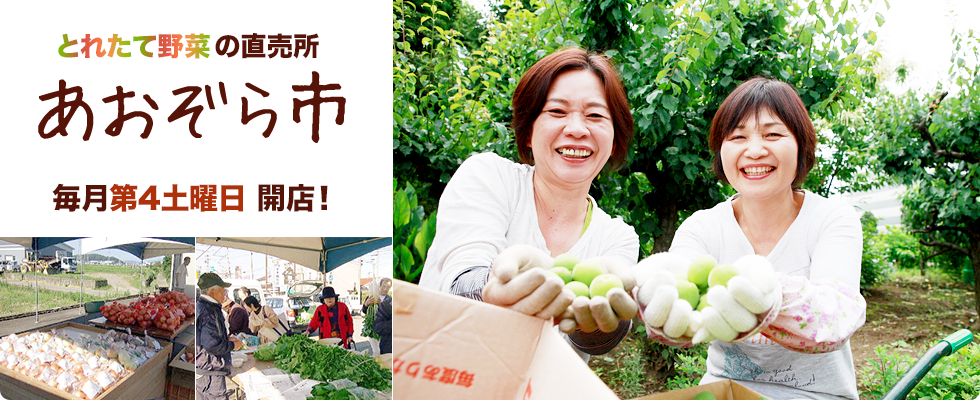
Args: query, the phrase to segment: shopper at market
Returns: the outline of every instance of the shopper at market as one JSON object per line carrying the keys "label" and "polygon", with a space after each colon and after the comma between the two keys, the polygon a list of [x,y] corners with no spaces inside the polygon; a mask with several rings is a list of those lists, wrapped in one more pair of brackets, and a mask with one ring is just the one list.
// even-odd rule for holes
{"label": "shopper at market", "polygon": [[[468,297],[546,319],[561,319],[559,326],[569,334],[570,342],[582,357],[608,352],[627,335],[638,307],[628,294],[635,281],[628,269],[637,262],[640,241],[632,226],[603,212],[588,191],[602,169],[616,170],[626,162],[634,127],[626,94],[617,72],[605,57],[577,49],[567,49],[548,55],[530,67],[517,84],[513,97],[513,127],[520,164],[492,153],[476,154],[462,163],[446,187],[439,201],[436,235],[426,257],[420,286]],[[560,278],[548,276],[553,257],[568,253],[582,260],[595,259],[623,280],[627,290],[615,288],[605,297],[575,297]]]}
{"label": "shopper at market", "polygon": [[379,304],[378,308],[375,315],[375,319],[372,327],[376,333],[380,336],[379,343],[379,349],[381,354],[391,353],[391,298],[388,294],[392,285],[392,280],[386,277],[381,279],[379,287],[378,297],[374,296],[369,297],[362,308],[362,312],[366,313],[369,306],[375,304]]}
{"label": "shopper at market", "polygon": [[714,171],[722,182],[730,184],[737,194],[710,209],[698,211],[685,220],[677,230],[669,251],[692,259],[709,253],[720,263],[731,263],[743,256],[755,254],[766,257],[778,275],[782,288],[782,302],[776,320],[753,337],[734,343],[715,341],[707,348],[707,372],[700,383],[705,384],[730,378],[772,399],[858,399],[854,366],[848,339],[865,321],[865,302],[859,291],[862,250],[862,230],[856,211],[849,205],[800,189],[815,162],[817,136],[804,103],[789,84],[768,78],[753,78],[739,85],[724,101],[715,114],[710,128],[709,145],[714,155]]}
{"label": "shopper at market", "polygon": [[321,339],[326,338],[339,338],[344,348],[351,348],[352,344],[350,340],[353,333],[353,320],[347,305],[339,301],[339,296],[335,291],[333,287],[327,286],[321,293],[320,297],[321,305],[317,307],[308,328],[303,334],[307,335],[311,334],[319,329],[319,336]]}
{"label": "shopper at market", "polygon": [[379,343],[379,349],[381,354],[392,353],[392,328],[391,324],[392,314],[392,296],[385,296],[379,305],[373,326],[375,332],[380,336]]}
{"label": "shopper at market", "polygon": [[253,296],[248,296],[243,301],[244,306],[248,312],[248,321],[249,329],[260,338],[260,343],[274,342],[282,335],[286,333],[287,329],[281,323],[279,318],[270,306],[261,306],[259,300]]}
{"label": "shopper at market", "polygon": [[249,327],[249,312],[240,304],[228,298],[223,305],[223,309],[227,314],[228,327],[229,333],[233,335],[240,333],[251,335],[254,334]]}
{"label": "shopper at market", "polygon": [[377,296],[370,296],[365,302],[362,306],[361,313],[366,313],[369,306],[375,304],[379,304],[387,297],[392,285],[392,282],[390,278],[384,277],[379,282],[379,288]]}
{"label": "shopper at market", "polygon": [[223,281],[216,273],[204,273],[198,279],[198,287],[201,291],[196,308],[196,333],[195,366],[196,374],[201,376],[195,380],[196,400],[226,400],[228,396],[225,378],[230,375],[232,369],[231,356],[232,351],[241,348],[242,344],[238,340],[229,337],[220,305],[228,299],[227,287],[231,285]]}

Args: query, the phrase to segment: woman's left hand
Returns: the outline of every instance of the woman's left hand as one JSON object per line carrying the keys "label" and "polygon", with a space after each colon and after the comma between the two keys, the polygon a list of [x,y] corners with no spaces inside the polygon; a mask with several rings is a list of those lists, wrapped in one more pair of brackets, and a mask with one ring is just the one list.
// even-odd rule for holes
{"label": "woman's left hand", "polygon": [[637,313],[639,307],[629,294],[635,285],[635,280],[630,271],[630,266],[612,258],[599,258],[594,260],[599,261],[608,272],[620,278],[624,285],[624,289],[616,288],[610,289],[605,296],[599,296],[592,298],[581,296],[574,299],[571,305],[561,317],[558,328],[567,333],[577,330],[585,332],[592,332],[598,330],[608,333],[617,329],[620,321],[632,319]]}

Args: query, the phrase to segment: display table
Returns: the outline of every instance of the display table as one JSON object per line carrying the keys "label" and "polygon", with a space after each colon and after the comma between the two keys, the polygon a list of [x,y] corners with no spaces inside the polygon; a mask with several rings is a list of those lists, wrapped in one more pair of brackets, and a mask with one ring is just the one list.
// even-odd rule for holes
{"label": "display table", "polygon": [[[114,384],[94,400],[138,400],[153,399],[163,397],[165,393],[166,374],[167,363],[171,353],[171,344],[163,341],[161,350],[132,373]],[[12,399],[77,400],[77,397],[47,384],[41,381],[5,367],[0,367],[0,391],[6,397]],[[91,332],[94,336],[107,331],[99,328],[68,322],[45,328],[41,331],[48,331],[52,329]]]}

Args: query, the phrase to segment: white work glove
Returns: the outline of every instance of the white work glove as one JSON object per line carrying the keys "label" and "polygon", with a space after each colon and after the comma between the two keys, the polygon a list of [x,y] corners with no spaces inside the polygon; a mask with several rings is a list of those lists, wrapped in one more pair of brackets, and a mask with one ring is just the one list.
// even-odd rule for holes
{"label": "white work glove", "polygon": [[629,294],[636,285],[629,265],[619,260],[607,257],[593,258],[586,261],[597,262],[604,267],[606,272],[618,276],[623,283],[624,288],[613,288],[608,291],[605,296],[598,296],[591,299],[583,296],[575,297],[569,308],[561,317],[558,328],[567,334],[577,330],[584,332],[592,332],[598,330],[608,333],[614,331],[618,328],[620,321],[632,319],[637,313],[639,307]]}
{"label": "white work glove", "polygon": [[705,342],[717,339],[729,342],[736,340],[741,334],[757,330],[774,306],[778,304],[779,292],[775,290],[776,280],[770,264],[763,256],[751,255],[740,258],[734,265],[739,273],[728,280],[726,286],[719,285],[709,288],[705,298],[709,305],[700,311],[693,310],[691,303],[678,297],[677,276],[686,276],[683,257],[660,253],[642,261],[634,269],[640,285],[635,295],[640,305],[644,321],[648,327],[648,335],[668,344],[674,345]]}
{"label": "white work glove", "polygon": [[562,316],[575,296],[570,290],[565,289],[562,279],[549,271],[553,262],[551,258],[539,249],[526,245],[515,245],[501,252],[492,263],[491,272],[482,294],[484,302],[497,305],[523,313],[545,319]]}

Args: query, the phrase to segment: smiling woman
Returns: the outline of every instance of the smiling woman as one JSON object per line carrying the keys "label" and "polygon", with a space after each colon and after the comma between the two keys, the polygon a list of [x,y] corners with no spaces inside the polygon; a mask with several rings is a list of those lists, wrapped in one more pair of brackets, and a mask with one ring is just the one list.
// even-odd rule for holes
{"label": "smiling woman", "polygon": [[806,109],[793,88],[784,82],[763,78],[753,78],[738,86],[721,105],[712,122],[709,143],[715,157],[714,170],[720,180],[731,185],[738,194],[710,209],[697,212],[680,224],[669,251],[691,259],[708,253],[720,263],[734,264],[741,257],[754,254],[765,257],[776,272],[782,287],[782,298],[778,316],[758,334],[743,341],[727,343],[716,341],[708,348],[707,373],[700,382],[704,384],[723,379],[732,379],[770,398],[858,399],[854,369],[848,338],[865,322],[865,302],[858,289],[862,248],[862,232],[856,212],[848,205],[827,199],[799,188],[814,164],[816,136]]}
{"label": "smiling woman", "polygon": [[632,281],[627,268],[636,263],[639,249],[638,237],[631,227],[601,211],[588,192],[593,180],[605,166],[614,169],[623,164],[633,135],[633,120],[621,81],[607,58],[571,48],[550,55],[534,64],[519,81],[513,99],[515,141],[522,164],[511,162],[493,154],[477,154],[464,162],[447,185],[439,203],[436,235],[427,256],[419,285],[473,298],[546,319],[557,318],[580,354],[601,354],[613,348],[628,331],[637,306],[623,289],[610,291],[606,297],[572,303],[575,296],[557,275],[549,274],[553,256],[569,253],[581,260],[600,257],[608,272],[621,274],[624,282]]}

